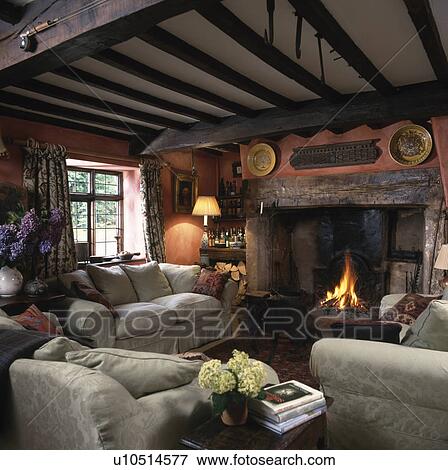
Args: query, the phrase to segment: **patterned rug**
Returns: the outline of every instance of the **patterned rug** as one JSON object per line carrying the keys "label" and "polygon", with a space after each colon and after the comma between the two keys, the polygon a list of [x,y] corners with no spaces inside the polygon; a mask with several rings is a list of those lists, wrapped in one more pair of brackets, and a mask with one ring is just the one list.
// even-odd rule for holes
{"label": "patterned rug", "polygon": [[[270,365],[277,373],[281,382],[292,380],[296,380],[315,388],[319,388],[319,384],[312,376],[309,367],[309,359],[312,345],[312,341],[304,342],[293,342],[286,338],[280,338],[276,353]],[[226,362],[231,355],[234,349],[245,351],[253,358],[265,362],[268,360],[272,347],[272,341],[263,339],[240,339],[236,338],[225,341],[203,352],[209,357]]]}

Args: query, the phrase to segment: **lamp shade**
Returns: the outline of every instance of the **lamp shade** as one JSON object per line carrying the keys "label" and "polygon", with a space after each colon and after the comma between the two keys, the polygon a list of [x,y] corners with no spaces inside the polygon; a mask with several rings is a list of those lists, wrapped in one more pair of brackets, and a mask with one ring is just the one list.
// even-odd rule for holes
{"label": "lamp shade", "polygon": [[448,270],[448,244],[443,244],[438,254],[434,267],[436,269],[444,270]]}
{"label": "lamp shade", "polygon": [[192,211],[192,215],[199,216],[205,216],[203,215],[212,216],[221,216],[221,211],[215,196],[199,196]]}

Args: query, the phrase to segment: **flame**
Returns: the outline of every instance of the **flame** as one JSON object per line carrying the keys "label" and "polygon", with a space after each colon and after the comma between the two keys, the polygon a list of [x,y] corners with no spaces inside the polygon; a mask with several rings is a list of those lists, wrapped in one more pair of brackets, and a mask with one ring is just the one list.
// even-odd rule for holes
{"label": "flame", "polygon": [[345,257],[345,264],[344,271],[338,285],[335,288],[333,292],[327,290],[326,299],[321,304],[331,305],[339,309],[343,309],[347,307],[363,307],[355,291],[355,287],[357,280],[357,276],[353,269],[350,254],[346,252]]}

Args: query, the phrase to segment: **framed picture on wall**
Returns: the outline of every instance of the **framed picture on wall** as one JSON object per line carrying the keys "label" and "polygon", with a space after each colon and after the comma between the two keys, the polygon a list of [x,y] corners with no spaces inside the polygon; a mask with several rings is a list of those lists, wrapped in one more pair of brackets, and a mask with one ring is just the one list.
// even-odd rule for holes
{"label": "framed picture on wall", "polygon": [[198,177],[190,174],[183,173],[177,170],[174,170],[173,183],[174,192],[173,197],[174,201],[174,213],[182,213],[191,214],[198,195]]}

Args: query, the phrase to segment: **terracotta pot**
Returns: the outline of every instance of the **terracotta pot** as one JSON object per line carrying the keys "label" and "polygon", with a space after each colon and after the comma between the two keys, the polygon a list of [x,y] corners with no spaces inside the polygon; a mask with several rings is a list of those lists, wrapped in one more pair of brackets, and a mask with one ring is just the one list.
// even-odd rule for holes
{"label": "terracotta pot", "polygon": [[244,425],[247,421],[248,415],[248,411],[247,400],[240,402],[230,402],[227,407],[221,415],[222,422],[228,426],[233,426]]}

